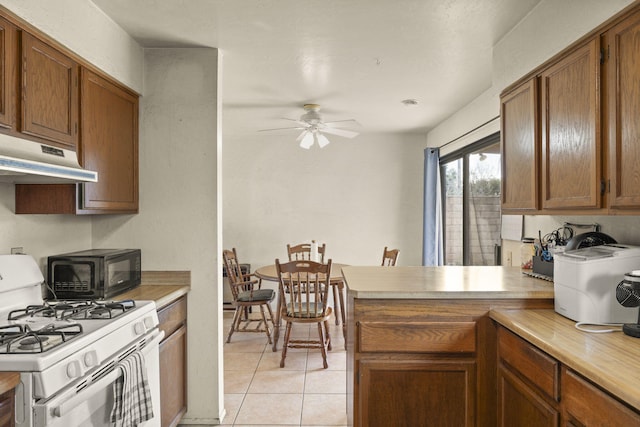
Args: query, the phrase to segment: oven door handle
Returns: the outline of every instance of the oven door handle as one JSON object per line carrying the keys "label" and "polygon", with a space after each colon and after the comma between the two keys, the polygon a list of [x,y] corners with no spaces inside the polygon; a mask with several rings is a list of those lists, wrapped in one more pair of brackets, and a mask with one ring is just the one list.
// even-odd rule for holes
{"label": "oven door handle", "polygon": [[[121,370],[118,368],[114,368],[114,370],[107,374],[99,380],[69,399],[63,402],[58,406],[54,408],[52,412],[54,416],[61,417],[67,414],[68,411],[76,407],[81,402],[91,397],[95,394],[105,389],[105,386],[114,382],[121,376]],[[160,341],[164,336],[164,331],[156,330],[153,334],[151,339],[142,350],[143,352],[154,347],[158,347]]]}

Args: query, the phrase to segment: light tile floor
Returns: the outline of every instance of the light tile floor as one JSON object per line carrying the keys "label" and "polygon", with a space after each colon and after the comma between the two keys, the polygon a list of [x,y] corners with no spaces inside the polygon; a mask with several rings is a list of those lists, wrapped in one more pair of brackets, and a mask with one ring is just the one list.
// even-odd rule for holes
{"label": "light tile floor", "polygon": [[[332,340],[332,350],[328,352],[328,369],[323,369],[320,350],[289,349],[284,368],[279,368],[284,327],[281,331],[277,352],[273,352],[264,333],[235,332],[230,343],[224,343],[224,371],[226,416],[221,425],[246,426],[346,426],[346,355],[341,325],[336,327],[333,317],[330,321],[330,332]],[[310,333],[317,334],[317,327],[293,324],[292,336],[307,337]],[[224,311],[225,342],[230,325],[233,311]]]}

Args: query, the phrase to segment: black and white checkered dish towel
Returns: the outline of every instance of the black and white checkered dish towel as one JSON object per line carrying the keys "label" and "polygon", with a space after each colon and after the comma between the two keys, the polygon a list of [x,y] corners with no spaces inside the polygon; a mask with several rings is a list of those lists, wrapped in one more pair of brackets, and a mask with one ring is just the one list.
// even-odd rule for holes
{"label": "black and white checkered dish towel", "polygon": [[140,423],[153,418],[153,413],[151,393],[147,378],[144,356],[140,352],[136,351],[124,359],[116,365],[116,369],[120,369],[122,374],[115,382],[114,391],[114,405],[111,414],[111,421],[114,422],[116,427],[136,427]]}

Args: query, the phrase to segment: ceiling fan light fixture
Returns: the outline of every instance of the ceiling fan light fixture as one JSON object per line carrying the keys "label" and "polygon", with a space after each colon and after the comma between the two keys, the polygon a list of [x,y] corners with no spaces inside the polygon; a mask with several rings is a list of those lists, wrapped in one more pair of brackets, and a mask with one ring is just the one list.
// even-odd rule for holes
{"label": "ceiling fan light fixture", "polygon": [[330,141],[327,138],[327,137],[321,134],[317,134],[317,142],[320,148],[322,148],[329,144]]}
{"label": "ceiling fan light fixture", "polygon": [[310,132],[306,132],[303,138],[301,139],[300,146],[301,147],[305,149],[310,149],[314,142],[314,137],[312,133]]}

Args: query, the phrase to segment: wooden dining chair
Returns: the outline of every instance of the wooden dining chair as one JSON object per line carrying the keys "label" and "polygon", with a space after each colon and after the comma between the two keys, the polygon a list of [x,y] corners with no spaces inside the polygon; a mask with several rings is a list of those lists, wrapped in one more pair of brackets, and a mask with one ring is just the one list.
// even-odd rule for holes
{"label": "wooden dining chair", "polygon": [[[276,268],[279,280],[279,290],[281,295],[290,294],[288,301],[283,301],[281,308],[280,318],[286,322],[280,367],[284,367],[288,348],[317,348],[321,350],[324,369],[328,368],[327,357],[327,350],[331,350],[331,341],[328,320],[333,310],[327,305],[329,280],[331,272],[331,259],[325,264],[303,260],[296,260],[281,264],[276,258]],[[295,323],[307,325],[313,323],[317,323],[318,339],[291,339],[292,325]]]}
{"label": "wooden dining chair", "polygon": [[[340,318],[345,319],[344,308],[344,298],[343,293],[344,284],[339,282],[331,282],[335,312],[335,324],[340,325]],[[311,260],[311,244],[307,243],[301,243],[303,244],[293,245],[287,244],[287,250],[289,261],[300,260]],[[318,245],[318,252],[320,256],[320,261],[318,262],[324,263],[326,251],[326,242],[321,245]]]}
{"label": "wooden dining chair", "polygon": [[385,266],[395,266],[399,252],[399,250],[398,249],[394,249],[390,250],[385,246],[383,253],[382,264],[380,265]]}
{"label": "wooden dining chair", "polygon": [[[233,303],[235,310],[233,319],[226,342],[229,343],[234,332],[265,332],[269,343],[272,343],[269,321],[273,327],[274,322],[274,318],[270,304],[275,297],[275,292],[271,289],[261,289],[261,280],[252,274],[243,273],[238,260],[236,249],[230,250],[223,250],[223,255],[224,265],[233,297]],[[259,307],[260,313],[260,317],[256,319],[251,317],[250,310],[253,307]],[[257,323],[254,328],[248,328],[253,323]]]}
{"label": "wooden dining chair", "polygon": [[[301,243],[303,244],[293,245],[287,244],[287,250],[289,261],[300,260],[311,260],[311,244],[307,243]],[[324,260],[326,251],[326,245],[324,242],[322,245],[318,245],[318,251],[320,258],[319,262],[324,264]]]}

